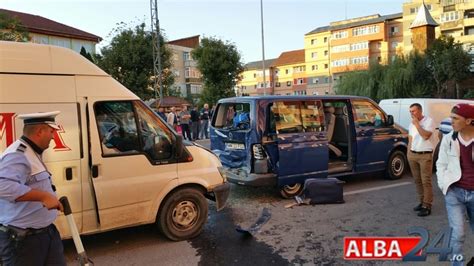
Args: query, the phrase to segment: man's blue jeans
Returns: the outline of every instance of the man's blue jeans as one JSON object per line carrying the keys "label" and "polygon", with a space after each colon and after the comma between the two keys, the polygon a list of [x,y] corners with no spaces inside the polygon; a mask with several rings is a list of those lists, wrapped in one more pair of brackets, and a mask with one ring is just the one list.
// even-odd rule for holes
{"label": "man's blue jeans", "polygon": [[469,222],[472,232],[474,232],[474,191],[470,191],[456,186],[451,186],[448,191],[445,197],[445,201],[449,223],[449,224],[452,229],[452,235],[450,241],[450,247],[452,247],[452,255],[457,254],[464,254],[464,260],[470,260],[466,256],[468,255],[463,253],[463,246],[465,238],[465,231],[464,227],[466,218],[466,213],[469,220]]}

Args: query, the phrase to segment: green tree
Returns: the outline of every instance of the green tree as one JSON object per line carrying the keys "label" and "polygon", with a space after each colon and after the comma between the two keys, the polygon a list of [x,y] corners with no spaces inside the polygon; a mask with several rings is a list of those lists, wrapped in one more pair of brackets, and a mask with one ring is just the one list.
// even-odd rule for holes
{"label": "green tree", "polygon": [[197,66],[203,77],[204,88],[200,98],[203,103],[208,103],[212,104],[216,103],[219,99],[229,97],[235,96],[234,88],[236,84],[241,78],[240,74],[244,69],[243,65],[241,61],[241,56],[235,45],[227,41],[227,42],[211,37],[209,38],[203,38],[199,46],[193,50],[192,55],[197,62]]}
{"label": "green tree", "polygon": [[[132,28],[122,22],[114,31],[115,35],[108,46],[101,49],[101,56],[97,56],[98,65],[113,77],[144,100],[147,100],[154,97],[153,84],[154,77],[153,70],[153,59],[152,36],[151,32],[145,30],[145,24],[143,23]],[[171,70],[171,51],[165,46],[164,37],[160,35],[160,51],[162,70],[163,95],[168,95],[174,82],[174,76]]]}
{"label": "green tree", "polygon": [[458,98],[460,95],[458,88],[458,83],[464,79],[469,75],[469,66],[471,62],[470,56],[464,51],[461,43],[455,42],[453,37],[449,36],[442,36],[435,40],[426,51],[427,61],[428,68],[429,68],[436,83],[436,96],[443,98],[445,97],[450,98]]}
{"label": "green tree", "polygon": [[24,42],[28,42],[30,39],[27,31],[20,21],[16,18],[11,18],[8,14],[0,12],[0,40],[7,41]]}

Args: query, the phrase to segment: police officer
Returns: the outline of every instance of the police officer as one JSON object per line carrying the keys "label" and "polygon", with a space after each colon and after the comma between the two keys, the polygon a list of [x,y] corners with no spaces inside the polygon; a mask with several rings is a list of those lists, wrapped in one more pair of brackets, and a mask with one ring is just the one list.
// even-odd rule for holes
{"label": "police officer", "polygon": [[54,119],[59,114],[59,110],[54,112],[39,113],[21,115],[17,117],[24,120],[23,136],[7,148],[0,156],[0,265],[66,265],[63,253],[63,246],[59,233],[53,223],[57,216],[58,210],[63,211],[62,206],[55,194],[51,179],[51,175],[44,164],[42,158],[42,153],[47,149],[54,134],[59,128]]}

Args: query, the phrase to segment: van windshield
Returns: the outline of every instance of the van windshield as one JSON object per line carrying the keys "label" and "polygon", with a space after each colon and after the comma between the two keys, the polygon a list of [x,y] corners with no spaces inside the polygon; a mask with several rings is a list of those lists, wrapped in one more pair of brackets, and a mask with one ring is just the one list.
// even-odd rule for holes
{"label": "van windshield", "polygon": [[220,103],[216,109],[216,112],[214,116],[212,125],[214,128],[218,128],[232,130],[246,130],[250,128],[250,103]]}

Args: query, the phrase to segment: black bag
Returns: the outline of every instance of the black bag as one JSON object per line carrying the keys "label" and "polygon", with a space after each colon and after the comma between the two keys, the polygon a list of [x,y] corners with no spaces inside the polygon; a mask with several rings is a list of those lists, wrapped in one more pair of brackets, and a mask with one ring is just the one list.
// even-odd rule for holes
{"label": "black bag", "polygon": [[304,193],[305,199],[309,199],[309,204],[317,204],[340,203],[344,203],[343,194],[343,185],[344,181],[342,181],[336,178],[312,178],[305,181],[304,189]]}

